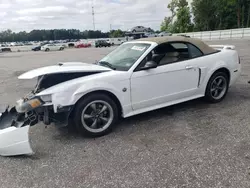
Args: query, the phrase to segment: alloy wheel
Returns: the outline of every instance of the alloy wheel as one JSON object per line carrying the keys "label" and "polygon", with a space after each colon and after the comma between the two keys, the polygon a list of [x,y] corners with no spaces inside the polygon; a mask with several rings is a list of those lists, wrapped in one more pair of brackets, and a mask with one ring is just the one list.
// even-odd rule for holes
{"label": "alloy wheel", "polygon": [[217,100],[223,97],[225,94],[227,90],[227,82],[226,78],[222,76],[219,76],[215,78],[212,83],[211,86],[210,92],[212,97]]}
{"label": "alloy wheel", "polygon": [[93,101],[86,106],[83,110],[81,116],[81,120],[82,124],[86,130],[87,130],[94,133],[98,133],[103,131],[107,129],[111,124],[114,118],[114,112],[110,104],[102,100],[95,100],[97,101]]}

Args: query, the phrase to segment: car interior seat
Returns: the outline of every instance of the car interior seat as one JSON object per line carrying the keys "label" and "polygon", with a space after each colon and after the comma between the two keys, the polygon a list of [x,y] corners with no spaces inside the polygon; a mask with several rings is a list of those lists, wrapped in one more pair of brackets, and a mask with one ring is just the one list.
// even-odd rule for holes
{"label": "car interior seat", "polygon": [[154,52],[153,59],[155,61],[159,63],[159,65],[169,64],[170,63],[178,61],[180,56],[180,53],[175,50],[172,46],[168,44],[163,44],[165,45],[162,45],[156,48]]}
{"label": "car interior seat", "polygon": [[169,52],[165,54],[165,55],[161,60],[159,64],[160,65],[162,65],[171,63],[175,62],[179,60],[179,55],[181,55],[177,52]]}

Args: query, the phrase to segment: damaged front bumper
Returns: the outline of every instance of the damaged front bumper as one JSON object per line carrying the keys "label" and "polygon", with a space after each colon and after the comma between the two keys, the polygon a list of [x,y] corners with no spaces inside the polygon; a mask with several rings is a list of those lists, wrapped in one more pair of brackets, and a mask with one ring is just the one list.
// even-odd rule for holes
{"label": "damaged front bumper", "polygon": [[37,124],[41,121],[46,125],[53,123],[57,125],[64,126],[68,124],[69,115],[72,109],[71,105],[67,107],[62,107],[58,109],[58,113],[54,113],[52,105],[44,105],[44,102],[38,98],[33,99],[22,100],[18,101],[16,106],[12,108],[6,107],[0,107],[0,156],[6,156],[27,155],[34,154],[30,144],[29,133],[29,128]]}

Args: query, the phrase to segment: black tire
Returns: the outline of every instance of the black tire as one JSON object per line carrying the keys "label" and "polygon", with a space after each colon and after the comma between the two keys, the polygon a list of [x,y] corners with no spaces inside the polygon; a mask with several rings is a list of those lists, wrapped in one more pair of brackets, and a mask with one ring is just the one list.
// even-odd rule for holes
{"label": "black tire", "polygon": [[[228,92],[229,84],[229,79],[228,75],[224,72],[215,72],[211,77],[208,82],[205,93],[205,99],[207,102],[214,103],[218,103],[222,101],[226,96]],[[224,89],[221,92],[218,97],[214,97],[212,93],[213,87],[214,82],[215,84],[216,79],[222,79],[224,83],[223,86]]]}
{"label": "black tire", "polygon": [[64,48],[62,47],[58,50],[62,51]]}
{"label": "black tire", "polygon": [[[83,136],[92,137],[96,137],[103,136],[111,132],[115,126],[119,116],[118,112],[118,108],[115,102],[108,96],[104,94],[94,93],[96,94],[89,95],[83,98],[77,105],[75,109],[74,120],[75,126],[76,124],[76,128]],[[107,117],[108,121],[105,125],[104,128],[107,124],[107,127],[102,130],[94,129],[88,126],[84,119],[82,122],[82,114],[86,112],[89,108],[92,109],[90,106],[91,103],[95,103],[97,101],[98,104],[98,101],[103,101],[107,104],[109,105],[107,113],[108,113],[111,118]],[[93,125],[92,121],[96,121],[93,119],[97,118],[96,115],[90,115],[93,117],[91,118],[88,117],[88,121],[90,121],[92,125]],[[108,111],[112,108],[112,112]],[[98,132],[92,131],[90,130],[95,130]],[[99,120],[102,118],[98,118]]]}
{"label": "black tire", "polygon": [[44,50],[47,52],[51,50],[48,48]]}

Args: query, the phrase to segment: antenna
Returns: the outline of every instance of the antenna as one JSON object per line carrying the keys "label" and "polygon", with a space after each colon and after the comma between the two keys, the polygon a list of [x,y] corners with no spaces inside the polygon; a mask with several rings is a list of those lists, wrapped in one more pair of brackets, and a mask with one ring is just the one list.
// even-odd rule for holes
{"label": "antenna", "polygon": [[94,9],[94,5],[93,0],[92,1],[92,11],[93,23],[93,27],[95,32],[95,16],[94,18],[95,14]]}

